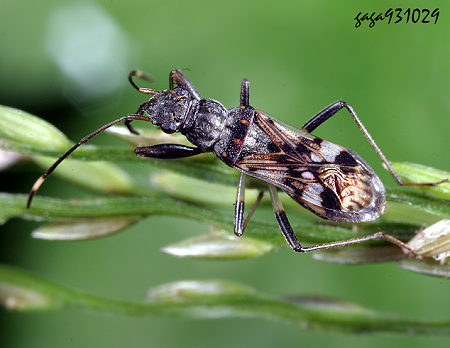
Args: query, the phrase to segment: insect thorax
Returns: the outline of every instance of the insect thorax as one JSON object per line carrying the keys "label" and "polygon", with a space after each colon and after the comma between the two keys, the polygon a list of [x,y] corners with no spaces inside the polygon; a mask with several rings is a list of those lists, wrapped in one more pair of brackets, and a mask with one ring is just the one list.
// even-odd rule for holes
{"label": "insect thorax", "polygon": [[185,135],[190,142],[205,151],[211,151],[215,143],[220,139],[227,122],[228,110],[218,101],[211,99],[202,99],[193,101],[182,128],[181,133]]}
{"label": "insect thorax", "polygon": [[233,167],[243,149],[247,135],[253,124],[253,119],[255,112],[254,108],[250,106],[244,107],[236,107],[228,110],[228,114],[222,131],[218,140],[211,149],[215,155],[225,163]]}

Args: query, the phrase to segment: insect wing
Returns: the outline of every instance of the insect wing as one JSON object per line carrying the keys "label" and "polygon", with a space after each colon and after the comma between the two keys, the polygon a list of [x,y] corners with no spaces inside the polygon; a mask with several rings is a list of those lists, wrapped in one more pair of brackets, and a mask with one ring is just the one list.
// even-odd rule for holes
{"label": "insect wing", "polygon": [[302,205],[321,217],[337,221],[360,222],[374,220],[385,211],[385,193],[384,186],[373,170],[358,154],[351,150],[313,136],[305,131],[288,127],[276,121],[269,116],[260,111],[255,111],[254,121],[246,137],[240,155],[233,166],[248,175],[263,180],[280,188]]}

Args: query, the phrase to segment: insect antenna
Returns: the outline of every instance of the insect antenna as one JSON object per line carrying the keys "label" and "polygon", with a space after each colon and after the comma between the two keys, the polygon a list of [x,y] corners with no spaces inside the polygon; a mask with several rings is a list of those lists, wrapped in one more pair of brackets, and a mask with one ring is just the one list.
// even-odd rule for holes
{"label": "insect antenna", "polygon": [[39,177],[33,185],[29,193],[27,204],[27,209],[29,209],[31,205],[33,197],[45,180],[56,168],[61,162],[65,159],[75,150],[80,146],[85,143],[98,134],[109,128],[114,125],[124,121],[138,120],[149,121],[151,120],[148,117],[137,114],[132,114],[130,115],[124,116],[101,127],[83,138],[55,161],[53,165],[47,169],[47,170],[43,175]]}

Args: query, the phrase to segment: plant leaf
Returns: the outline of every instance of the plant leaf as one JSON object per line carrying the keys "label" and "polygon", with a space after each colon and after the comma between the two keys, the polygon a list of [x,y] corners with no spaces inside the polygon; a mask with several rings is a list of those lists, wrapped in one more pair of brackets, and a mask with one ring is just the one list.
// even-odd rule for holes
{"label": "plant leaf", "polygon": [[27,148],[35,150],[41,150],[60,151],[66,149],[72,145],[65,135],[52,125],[44,120],[18,109],[0,105],[0,138],[12,144],[24,144],[23,148]]}
{"label": "plant leaf", "polygon": [[[58,166],[59,167],[55,170],[55,174],[69,181],[90,189],[101,192],[118,193],[131,193],[137,190],[131,177],[124,171],[112,163],[103,161],[83,161],[67,159]],[[56,159],[51,157],[37,156],[32,156],[33,161],[40,165],[45,170],[54,163]]]}
{"label": "plant leaf", "polygon": [[192,238],[186,239],[162,248],[162,251],[173,256],[202,259],[237,259],[259,257],[273,250],[274,246],[269,243],[248,237],[238,237],[222,230],[212,227],[212,231],[208,234],[196,236]]}
{"label": "plant leaf", "polygon": [[432,260],[427,260],[419,262],[415,260],[405,260],[398,261],[398,266],[402,268],[413,272],[439,277],[446,278],[450,278],[450,263],[447,262],[443,264],[439,262]]}
{"label": "plant leaf", "polygon": [[114,126],[104,131],[114,136],[127,142],[134,147],[142,146],[146,146],[164,143],[174,143],[188,145],[193,145],[187,141],[186,137],[180,134],[168,134],[163,132],[156,127],[148,128],[139,128],[135,127],[135,129],[140,135],[132,134],[126,127],[122,126]]}
{"label": "plant leaf", "polygon": [[81,240],[102,237],[119,231],[129,226],[139,220],[141,218],[130,216],[128,217],[93,218],[91,219],[79,219],[56,222],[42,225],[37,229],[32,232],[32,237],[38,239],[66,241]]}
{"label": "plant leaf", "polygon": [[430,225],[450,216],[450,201],[428,196],[421,192],[414,190],[402,188],[388,188],[386,190],[387,206],[386,211],[382,218],[385,221],[411,223],[419,226]]}
{"label": "plant leaf", "polygon": [[431,257],[437,261],[444,263],[448,257],[450,257],[450,219],[445,219],[428,227],[424,230],[417,233],[407,244],[412,247],[421,255],[425,257]]}
{"label": "plant leaf", "polygon": [[4,265],[0,265],[0,302],[10,310],[28,311],[33,310],[53,310],[73,306],[92,311],[134,316],[150,315],[158,317],[165,315],[195,318],[223,318],[250,317],[286,321],[307,329],[334,330],[358,333],[381,332],[389,332],[408,335],[427,334],[450,335],[450,320],[429,321],[422,318],[416,320],[365,308],[356,304],[321,297],[293,296],[282,298],[264,294],[252,288],[235,282],[225,281],[202,281],[190,280],[160,285],[150,290],[147,302],[131,302],[111,299],[64,287],[30,274],[24,271]]}
{"label": "plant leaf", "polygon": [[[424,165],[406,162],[393,162],[392,165],[394,169],[400,176],[403,179],[407,182],[418,183],[435,183],[446,179],[450,180],[450,173],[443,170],[440,170],[430,167]],[[450,200],[450,182],[446,182],[433,186],[419,186],[418,188],[430,195]]]}

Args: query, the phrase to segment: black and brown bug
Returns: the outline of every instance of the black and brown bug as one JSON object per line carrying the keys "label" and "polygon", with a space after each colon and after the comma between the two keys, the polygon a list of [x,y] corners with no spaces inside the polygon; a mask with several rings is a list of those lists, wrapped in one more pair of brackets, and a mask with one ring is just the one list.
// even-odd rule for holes
{"label": "black and brown bug", "polygon": [[234,231],[236,235],[241,236],[263,195],[262,190],[245,220],[244,211],[245,175],[260,179],[267,182],[274,211],[281,230],[292,249],[298,252],[304,252],[341,246],[382,238],[407,250],[412,255],[418,257],[414,251],[400,240],[380,232],[364,237],[306,247],[302,247],[291,227],[279,198],[276,187],[280,188],[300,204],[322,218],[346,222],[365,222],[377,219],[385,211],[385,190],[383,184],[370,166],[354,151],[314,136],[310,133],[344,107],[348,111],[396,181],[400,185],[434,185],[438,183],[418,184],[403,183],[359,119],[351,106],[342,101],[335,102],[310,119],[300,130],[282,124],[263,112],[254,109],[249,103],[249,81],[244,79],[241,86],[239,107],[227,109],[218,101],[211,99],[203,99],[195,87],[180,70],[172,70],[169,76],[170,89],[162,91],[138,87],[133,80],[134,76],[146,78],[145,74],[135,70],[129,74],[129,81],[140,93],[152,95],[150,99],[139,107],[136,113],[125,116],[105,125],[82,139],[64,154],[37,180],[30,191],[27,207],[29,208],[34,195],[43,182],[65,158],[81,145],[107,128],[124,121],[131,133],[137,133],[129,123],[136,120],[149,121],[167,133],[182,132],[195,147],[176,144],[162,144],[135,148],[136,156],[169,159],[187,157],[210,151],[227,165],[241,172],[238,186],[235,210]]}

